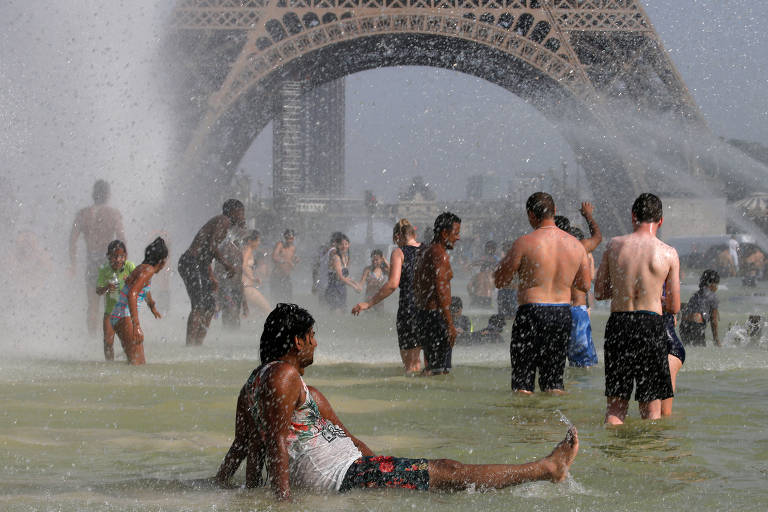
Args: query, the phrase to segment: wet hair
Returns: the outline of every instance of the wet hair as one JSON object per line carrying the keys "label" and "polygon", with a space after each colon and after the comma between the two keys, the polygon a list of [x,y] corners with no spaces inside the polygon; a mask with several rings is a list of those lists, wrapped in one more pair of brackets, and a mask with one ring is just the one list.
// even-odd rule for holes
{"label": "wet hair", "polygon": [[700,278],[699,283],[699,289],[703,289],[713,284],[719,284],[720,280],[719,273],[715,270],[708,269],[703,272]]}
{"label": "wet hair", "polygon": [[569,231],[571,227],[570,221],[567,217],[560,215],[555,215],[554,220],[556,226],[560,229],[564,231]]}
{"label": "wet hair", "polygon": [[295,233],[294,230],[290,229],[286,229],[283,234],[283,237],[286,238],[291,237],[295,237]]}
{"label": "wet hair", "polygon": [[634,201],[631,212],[635,217],[636,221],[640,223],[653,223],[658,222],[662,219],[663,213],[662,201],[656,195],[649,193],[643,193]]}
{"label": "wet hair", "polygon": [[92,194],[93,201],[97,204],[104,204],[108,200],[110,193],[110,186],[108,182],[104,180],[100,179],[94,183]]}
{"label": "wet hair", "polygon": [[452,313],[456,313],[461,309],[463,309],[463,302],[460,296],[453,296],[451,297],[450,312]]}
{"label": "wet hair", "polygon": [[495,254],[497,250],[498,246],[499,245],[495,242],[496,241],[490,240],[485,243],[484,249],[487,254]]}
{"label": "wet hair", "polygon": [[443,212],[435,219],[434,224],[434,237],[437,238],[440,236],[443,231],[451,231],[454,224],[461,224],[461,219],[456,215],[450,212]]}
{"label": "wet hair", "polygon": [[261,236],[259,231],[254,229],[248,232],[243,239],[243,244],[246,244],[250,242],[260,240]]}
{"label": "wet hair", "polygon": [[526,211],[532,213],[537,220],[552,218],[555,214],[555,204],[551,195],[544,192],[536,192],[529,197],[526,202]]}
{"label": "wet hair", "polygon": [[266,319],[260,341],[260,357],[262,365],[275,361],[289,352],[294,345],[294,337],[302,337],[309,333],[316,321],[308,311],[295,304],[279,303],[269,314]]}
{"label": "wet hair", "polygon": [[158,237],[145,248],[145,254],[143,264],[147,264],[155,266],[168,257],[168,249],[165,242],[162,237]]}
{"label": "wet hair", "polygon": [[127,249],[125,243],[120,240],[115,240],[111,241],[108,245],[106,255],[109,256],[115,253],[118,249],[122,249],[123,251],[127,253]]}
{"label": "wet hair", "polygon": [[244,206],[242,202],[236,199],[229,199],[224,202],[222,209],[223,215],[229,218],[233,216],[236,211],[240,210],[244,210]]}
{"label": "wet hair", "polygon": [[383,254],[382,250],[378,249],[373,249],[371,252],[371,258],[373,258],[375,256],[379,256],[383,258]]}
{"label": "wet hair", "polygon": [[344,233],[340,232],[335,232],[332,236],[331,241],[332,245],[336,246],[339,245],[345,240],[348,242],[350,241],[349,239]]}
{"label": "wet hair", "polygon": [[579,240],[584,240],[585,236],[584,232],[579,228],[574,226],[572,226],[567,230],[569,234],[570,234]]}
{"label": "wet hair", "polygon": [[415,237],[415,230],[411,223],[407,219],[403,218],[398,221],[395,225],[393,229],[393,243],[398,243],[398,238],[404,244],[408,237]]}

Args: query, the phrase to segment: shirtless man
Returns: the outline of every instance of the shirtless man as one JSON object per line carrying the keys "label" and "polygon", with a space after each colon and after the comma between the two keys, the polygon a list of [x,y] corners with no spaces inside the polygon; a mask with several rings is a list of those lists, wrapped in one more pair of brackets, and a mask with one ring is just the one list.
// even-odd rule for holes
{"label": "shirtless man", "polygon": [[86,265],[85,276],[87,300],[87,327],[90,335],[96,335],[99,318],[99,297],[95,292],[99,269],[106,261],[104,254],[109,243],[114,239],[125,240],[122,216],[118,210],[107,205],[110,195],[110,186],[105,180],[97,180],[93,187],[92,197],[95,205],[79,210],[73,223],[69,241],[70,266],[69,271],[70,275],[74,276],[76,271],[77,251],[77,241],[82,233],[86,246]]}
{"label": "shirtless man", "polygon": [[305,384],[303,377],[306,368],[312,364],[314,351],[317,346],[314,329],[314,319],[307,311],[293,304],[279,304],[270,314],[265,323],[260,343],[261,366],[254,370],[240,392],[237,403],[234,440],[215,477],[217,483],[226,487],[241,463],[246,458],[246,487],[261,486],[262,469],[265,465],[274,495],[280,500],[290,500],[292,488],[300,487],[322,492],[343,492],[355,489],[382,488],[393,487],[423,490],[462,490],[473,486],[479,490],[505,487],[531,481],[544,480],[559,482],[565,479],[578,450],[577,430],[572,426],[563,441],[545,458],[522,464],[467,465],[447,459],[407,459],[375,454],[365,443],[353,436],[340,420],[327,400],[319,390]]}
{"label": "shirtless man", "polygon": [[423,375],[429,376],[449,373],[451,366],[451,355],[457,334],[450,311],[451,299],[451,281],[453,274],[448,253],[460,238],[461,219],[453,213],[445,212],[437,217],[434,223],[434,237],[431,243],[425,250],[415,269],[414,292],[416,308],[416,325],[424,354],[425,364]]}
{"label": "shirtless man", "polygon": [[237,199],[228,199],[223,206],[223,214],[213,217],[199,230],[186,252],[180,257],[178,266],[179,274],[183,280],[191,301],[191,312],[188,318],[186,340],[186,345],[202,345],[216,307],[215,293],[217,285],[211,264],[214,258],[223,265],[229,278],[236,274],[234,263],[226,260],[220,252],[219,247],[231,226],[245,227],[244,205]]}
{"label": "shirtless man", "polygon": [[272,254],[273,267],[270,282],[270,291],[272,300],[276,302],[290,302],[292,299],[292,290],[291,273],[294,267],[300,261],[295,252],[296,248],[294,244],[295,238],[294,230],[288,229],[283,233],[283,240],[277,242]]}
{"label": "shirtless man", "polygon": [[512,329],[510,351],[512,371],[511,387],[513,391],[523,394],[532,394],[535,386],[535,373],[539,370],[539,386],[541,390],[557,394],[564,392],[563,374],[565,368],[566,352],[571,330],[571,302],[572,286],[586,294],[589,288],[591,277],[586,251],[578,240],[555,225],[555,204],[551,196],[543,192],[537,192],[529,197],[526,203],[528,219],[533,231],[517,239],[499,264],[494,274],[495,284],[498,289],[509,285],[517,274],[519,279],[518,292],[519,306]]}
{"label": "shirtless man", "polygon": [[663,221],[661,200],[653,194],[644,193],[637,198],[632,207],[633,233],[613,239],[609,242],[598,271],[595,286],[595,295],[598,300],[611,299],[611,314],[605,331],[605,363],[607,408],[604,422],[614,425],[623,424],[634,384],[636,383],[635,399],[639,402],[640,415],[644,419],[659,419],[661,415],[661,401],[673,396],[667,353],[668,349],[660,297],[665,289],[665,311],[674,314],[680,310],[679,260],[676,250],[662,242],[655,236]]}

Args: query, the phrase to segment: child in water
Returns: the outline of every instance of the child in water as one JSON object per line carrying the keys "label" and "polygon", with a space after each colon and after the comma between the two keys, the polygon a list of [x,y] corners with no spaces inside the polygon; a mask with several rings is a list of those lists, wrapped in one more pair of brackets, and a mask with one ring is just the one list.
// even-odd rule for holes
{"label": "child in water", "polygon": [[144,335],[139,323],[138,306],[140,302],[145,302],[155,317],[159,319],[161,315],[156,308],[150,292],[150,286],[152,277],[163,269],[168,257],[168,250],[163,239],[159,237],[146,247],[144,260],[125,280],[125,284],[122,288],[118,300],[113,309],[110,318],[111,324],[120,340],[129,364],[136,365],[146,364],[143,347]]}
{"label": "child in water", "polygon": [[114,351],[113,347],[115,332],[110,321],[110,316],[114,307],[117,302],[119,294],[125,283],[125,279],[132,273],[136,266],[133,262],[127,260],[127,252],[125,244],[120,240],[114,240],[108,244],[107,253],[108,263],[101,266],[98,270],[96,290],[97,295],[105,295],[105,306],[103,318],[103,345],[105,360],[110,361],[114,360]]}

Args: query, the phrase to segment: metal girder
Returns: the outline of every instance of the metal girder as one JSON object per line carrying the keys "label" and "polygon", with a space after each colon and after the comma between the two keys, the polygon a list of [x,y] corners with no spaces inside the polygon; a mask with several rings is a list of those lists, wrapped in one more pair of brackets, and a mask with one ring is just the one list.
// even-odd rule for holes
{"label": "metal girder", "polygon": [[[309,55],[316,55],[338,46],[348,51],[364,41],[413,36],[419,41],[450,40],[445,47],[448,54],[452,45],[471,44],[534,70],[570,98],[574,99],[608,133],[617,133],[616,123],[608,113],[618,99],[627,98],[650,111],[679,113],[685,118],[702,123],[698,108],[658,37],[639,0],[178,0],[172,15],[171,26],[178,34],[239,34],[242,45],[237,54],[230,54],[226,76],[218,75],[207,95],[207,110],[200,112],[196,130],[191,130],[185,153],[187,164],[212,148],[206,146],[223,117],[233,124],[230,113],[242,110],[250,95],[275,77],[283,75],[289,64]],[[645,189],[643,163],[622,157],[624,180],[634,192]],[[606,171],[609,159],[596,154],[592,162]],[[569,137],[575,152],[585,151],[578,137]],[[206,55],[188,55],[188,59],[202,61]],[[640,42],[639,46],[628,52],[625,46]],[[363,66],[346,72],[368,69]],[[491,71],[502,86],[497,72]]]}

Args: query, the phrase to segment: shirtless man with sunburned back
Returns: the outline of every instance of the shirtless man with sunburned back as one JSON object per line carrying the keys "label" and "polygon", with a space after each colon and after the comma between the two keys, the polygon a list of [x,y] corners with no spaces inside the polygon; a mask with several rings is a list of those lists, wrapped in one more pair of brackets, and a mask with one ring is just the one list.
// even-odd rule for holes
{"label": "shirtless man with sunburned back", "polygon": [[315,388],[306,384],[303,378],[306,368],[312,364],[317,341],[314,330],[314,319],[307,311],[294,304],[278,304],[266,319],[260,342],[261,365],[253,371],[240,392],[237,403],[234,440],[215,477],[217,483],[225,487],[246,457],[246,488],[262,485],[262,470],[265,466],[276,498],[290,501],[292,491],[298,487],[317,492],[343,492],[355,489],[394,488],[417,490],[450,490],[503,488],[525,482],[542,481],[563,482],[578,451],[578,439],[575,427],[570,427],[566,436],[547,457],[523,464],[468,464],[446,459],[404,458],[376,454],[344,426],[323,394]]}
{"label": "shirtless man with sunburned back", "polygon": [[557,394],[563,392],[564,386],[563,379],[567,346],[571,330],[571,305],[572,286],[585,293],[589,288],[591,277],[586,250],[578,240],[555,225],[555,205],[551,195],[538,191],[527,199],[526,208],[530,224],[535,230],[517,239],[499,264],[494,275],[496,288],[508,286],[517,274],[519,278],[518,297],[520,305],[513,325],[510,349],[513,391],[525,394],[533,394],[536,369],[539,371],[539,386],[541,390]]}
{"label": "shirtless man with sunburned back", "polygon": [[604,422],[615,425],[622,424],[626,416],[633,387],[636,380],[635,398],[638,402],[642,419],[659,419],[661,415],[661,401],[673,396],[667,353],[668,349],[662,313],[661,295],[665,286],[665,311],[675,314],[680,308],[679,260],[675,249],[661,242],[656,235],[663,222],[661,200],[653,194],[644,193],[637,198],[632,207],[633,233],[611,239],[604,254],[595,282],[595,295],[598,300],[611,299],[611,313],[605,332],[605,363],[607,408]]}

